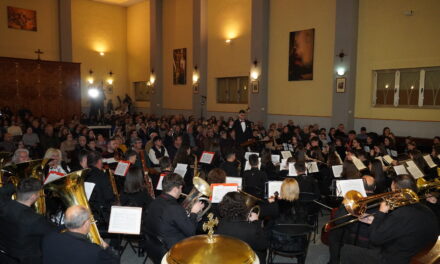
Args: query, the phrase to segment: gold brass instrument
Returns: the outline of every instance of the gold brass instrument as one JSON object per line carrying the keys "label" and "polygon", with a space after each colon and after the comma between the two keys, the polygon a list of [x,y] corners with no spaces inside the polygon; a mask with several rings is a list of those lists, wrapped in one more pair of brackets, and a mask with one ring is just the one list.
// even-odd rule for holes
{"label": "gold brass instrument", "polygon": [[419,198],[415,192],[409,189],[403,189],[399,190],[375,195],[367,197],[363,197],[358,191],[352,190],[347,192],[342,203],[348,212],[348,214],[334,219],[326,223],[324,228],[325,232],[359,221],[359,218],[356,218],[333,227],[333,223],[340,220],[350,216],[359,217],[365,213],[367,209],[380,205],[380,202],[378,203],[368,205],[369,203],[379,201],[377,200],[381,200],[386,201],[391,210],[403,206],[419,202]]}
{"label": "gold brass instrument", "polygon": [[150,170],[147,166],[146,160],[145,157],[145,150],[141,149],[139,152],[139,154],[140,158],[144,173],[144,180],[147,187],[149,193],[152,198],[154,199],[155,197],[154,189],[152,181],[150,175],[149,177]]}
{"label": "gold brass instrument", "polygon": [[1,188],[4,184],[3,182],[4,172],[3,170],[4,166],[10,158],[12,155],[12,153],[8,152],[0,152],[0,186]]}
{"label": "gold brass instrument", "polygon": [[435,179],[429,181],[421,177],[422,178],[418,178],[416,182],[419,192],[427,191],[434,190],[432,189],[440,190],[440,180],[439,178],[435,178]]}
{"label": "gold brass instrument", "polygon": [[[81,205],[87,208],[91,212],[89,204],[86,195],[84,187],[84,177],[87,173],[88,169],[73,172],[60,179],[54,181],[46,185],[45,188],[52,191],[60,196],[64,204],[68,207],[75,205]],[[88,236],[91,241],[96,244],[101,245],[102,240],[95,222],[94,223],[93,215],[91,215],[92,219],[90,230]]]}
{"label": "gold brass instrument", "polygon": [[240,193],[244,195],[246,205],[249,210],[248,220],[251,214],[252,213],[256,213],[258,217],[259,216],[261,209],[259,205],[257,205],[258,202],[262,202],[263,200],[252,195],[241,190],[239,190]]}
{"label": "gold brass instrument", "polygon": [[194,204],[199,201],[204,201],[208,203],[208,206],[203,210],[198,213],[197,216],[198,221],[200,221],[203,215],[209,210],[211,206],[211,202],[209,198],[211,195],[211,190],[210,186],[206,181],[199,177],[193,177],[193,183],[194,187],[189,194],[180,194],[185,197],[186,197],[184,201],[183,200],[182,205],[186,210],[188,212],[190,212]]}
{"label": "gold brass instrument", "polygon": [[114,175],[109,167],[106,171],[107,174],[109,178],[109,180],[111,184],[112,190],[116,200],[117,205],[118,204],[120,204],[120,195],[118,191]]}

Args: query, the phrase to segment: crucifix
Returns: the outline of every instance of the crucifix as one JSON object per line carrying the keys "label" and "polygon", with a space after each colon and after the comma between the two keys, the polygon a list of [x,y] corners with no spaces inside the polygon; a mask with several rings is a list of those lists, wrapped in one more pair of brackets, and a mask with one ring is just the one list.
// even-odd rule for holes
{"label": "crucifix", "polygon": [[45,53],[39,49],[34,52],[36,53],[38,57],[37,60],[40,60],[40,55]]}
{"label": "crucifix", "polygon": [[203,229],[204,231],[208,231],[208,243],[212,243],[215,241],[213,236],[214,232],[214,227],[218,225],[219,221],[218,218],[214,218],[214,216],[211,212],[209,215],[208,213],[208,222],[205,222],[203,225]]}

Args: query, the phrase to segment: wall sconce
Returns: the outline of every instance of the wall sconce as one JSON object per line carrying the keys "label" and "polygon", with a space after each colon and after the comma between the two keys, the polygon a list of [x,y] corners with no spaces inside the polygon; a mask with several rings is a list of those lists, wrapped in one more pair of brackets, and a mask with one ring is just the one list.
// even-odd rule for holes
{"label": "wall sconce", "polygon": [[344,67],[339,67],[337,70],[337,75],[341,76],[345,75],[346,71]]}
{"label": "wall sconce", "polygon": [[251,68],[250,77],[250,78],[252,82],[258,81],[260,73],[258,66],[258,61],[256,60],[255,59]]}
{"label": "wall sconce", "polygon": [[199,73],[197,65],[194,68],[192,77],[193,85],[197,85],[199,81],[200,76]]}
{"label": "wall sconce", "polygon": [[112,85],[114,80],[113,79],[112,74],[113,76],[113,72],[111,70],[109,73],[109,78],[107,79],[107,83],[110,85]]}
{"label": "wall sconce", "polygon": [[149,82],[151,86],[154,86],[156,78],[154,71],[154,69],[153,69],[150,74],[150,79],[149,77],[150,81]]}
{"label": "wall sconce", "polygon": [[94,83],[93,72],[92,70],[89,70],[89,78],[88,76],[87,81],[89,84],[93,84]]}
{"label": "wall sconce", "polygon": [[227,39],[226,38],[225,43],[228,45],[232,43],[232,39]]}
{"label": "wall sconce", "polygon": [[104,56],[106,54],[103,52],[99,52],[99,54],[100,56]]}

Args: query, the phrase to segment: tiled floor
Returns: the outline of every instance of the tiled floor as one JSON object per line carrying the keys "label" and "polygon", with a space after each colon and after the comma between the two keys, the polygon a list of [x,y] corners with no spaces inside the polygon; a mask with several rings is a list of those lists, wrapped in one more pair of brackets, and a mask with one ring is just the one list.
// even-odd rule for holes
{"label": "tiled floor", "polygon": [[[327,264],[328,262],[329,254],[328,247],[321,243],[320,236],[320,232],[316,237],[316,243],[310,242],[309,249],[306,261],[306,264]],[[128,247],[125,251],[121,259],[121,264],[141,264],[144,259],[139,257]],[[277,256],[275,261],[283,263],[296,263],[296,260],[289,259]],[[319,229],[324,225],[328,218],[328,215],[319,218]],[[146,264],[153,264],[149,259]]]}

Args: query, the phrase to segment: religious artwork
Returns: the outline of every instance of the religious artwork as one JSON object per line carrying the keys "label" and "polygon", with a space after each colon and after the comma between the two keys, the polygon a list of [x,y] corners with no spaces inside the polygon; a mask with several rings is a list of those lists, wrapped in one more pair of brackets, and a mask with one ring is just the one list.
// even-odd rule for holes
{"label": "religious artwork", "polygon": [[150,92],[151,88],[147,83],[146,81],[141,81],[137,82],[133,82],[135,94],[135,101],[142,102],[146,102],[150,101]]}
{"label": "religious artwork", "polygon": [[186,67],[186,48],[181,48],[183,49],[177,49],[173,50],[173,84],[176,85],[185,85],[186,83],[186,74],[187,76]]}
{"label": "religious artwork", "polygon": [[289,49],[289,59],[288,80],[290,81],[313,80],[313,71],[314,49],[314,34],[316,30],[312,29],[290,32]]}
{"label": "religious artwork", "polygon": [[198,94],[199,92],[199,85],[200,84],[197,83],[193,84],[193,92],[194,94]]}
{"label": "religious artwork", "polygon": [[336,92],[339,93],[343,93],[345,92],[346,82],[346,78],[337,78],[336,81]]}
{"label": "religious artwork", "polygon": [[37,27],[36,12],[35,10],[31,10],[8,6],[7,8],[8,24],[8,28],[24,30],[33,31],[37,31]]}
{"label": "religious artwork", "polygon": [[252,93],[259,93],[259,85],[258,81],[254,81],[252,82],[251,83],[251,87]]}

